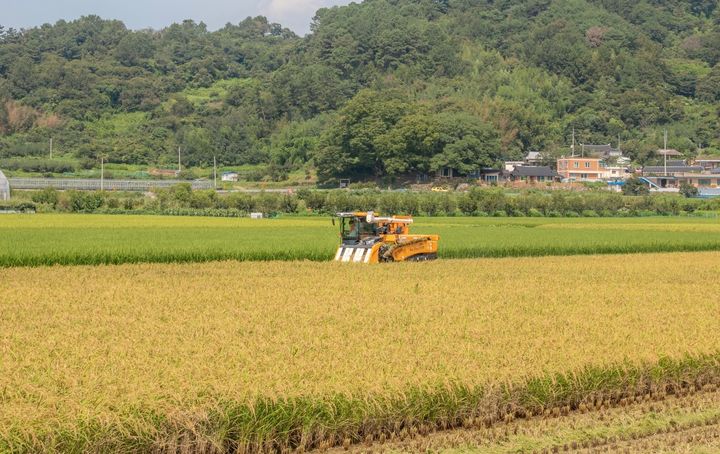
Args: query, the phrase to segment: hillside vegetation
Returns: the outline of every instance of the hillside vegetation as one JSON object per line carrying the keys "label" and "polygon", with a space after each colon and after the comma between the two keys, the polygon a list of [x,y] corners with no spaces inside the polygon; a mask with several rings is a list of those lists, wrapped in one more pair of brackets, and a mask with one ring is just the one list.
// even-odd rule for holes
{"label": "hillside vegetation", "polygon": [[210,165],[214,155],[224,165],[266,164],[278,178],[285,172],[311,166],[325,182],[339,177],[372,178],[431,171],[448,166],[464,172],[522,156],[528,150],[558,151],[568,145],[573,127],[581,143],[615,143],[620,140],[628,155],[641,164],[651,158],[665,128],[670,132],[670,145],[690,157],[700,150],[720,151],[720,10],[714,0],[367,0],[362,3],[319,10],[309,35],[303,38],[259,16],[210,32],[204,24],[187,21],[156,31],[130,31],[121,22],[92,16],[21,31],[0,29],[0,158],[46,155],[50,136],[54,138],[56,151],[94,162],[102,154],[114,163],[157,164],[175,162],[179,145],[187,165]]}

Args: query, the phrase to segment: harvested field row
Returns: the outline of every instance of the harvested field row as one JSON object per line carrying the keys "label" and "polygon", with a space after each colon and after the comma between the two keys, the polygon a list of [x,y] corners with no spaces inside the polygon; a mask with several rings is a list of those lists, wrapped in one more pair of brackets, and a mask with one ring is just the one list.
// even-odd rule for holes
{"label": "harvested field row", "polygon": [[368,267],[330,263],[230,262],[194,265],[130,265],[89,267],[5,268],[0,274],[0,451],[166,449],[181,447],[213,451],[342,445],[399,433],[455,427],[466,423],[490,425],[530,414],[563,414],[576,409],[605,408],[634,398],[717,384],[720,377],[718,275],[720,268],[720,252],[647,255],[464,260]]}
{"label": "harvested field row", "polygon": [[[405,440],[366,443],[349,447],[350,453],[381,452],[436,452],[493,453],[522,452],[544,454],[560,452],[683,452],[694,446],[720,448],[720,393],[711,385],[710,390],[666,396],[656,395],[635,403],[593,411],[575,411],[565,416],[555,417],[537,416],[505,423],[499,423],[491,427],[464,428],[414,436],[404,435]],[[335,448],[331,453],[346,452],[345,448]]]}
{"label": "harvested field row", "polygon": [[[0,267],[55,265],[82,265],[140,263],[180,263],[231,260],[251,261],[296,260],[328,261],[333,257],[339,241],[337,228],[332,226],[329,218],[290,218],[267,220],[131,216],[73,215],[8,215],[0,218]],[[418,218],[413,228],[416,233],[438,233],[441,237],[439,256],[447,258],[509,257],[720,250],[720,224],[715,220],[694,218],[590,219],[517,218]]]}

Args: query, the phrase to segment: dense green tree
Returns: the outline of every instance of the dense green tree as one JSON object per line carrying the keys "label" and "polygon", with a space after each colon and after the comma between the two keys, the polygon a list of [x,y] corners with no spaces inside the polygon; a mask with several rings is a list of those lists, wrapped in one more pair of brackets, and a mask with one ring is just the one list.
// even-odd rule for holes
{"label": "dense green tree", "polygon": [[121,22],[90,16],[19,31],[0,27],[0,152],[7,155],[26,153],[29,145],[46,142],[50,133],[63,149],[91,159],[101,154],[115,161],[154,164],[173,161],[177,146],[186,147],[188,163],[208,164],[214,155],[225,164],[272,163],[276,175],[314,163],[321,178],[379,178],[452,166],[463,173],[538,149],[557,156],[567,151],[573,127],[585,142],[610,143],[622,135],[623,147],[639,164],[651,160],[660,130],[668,128],[677,139],[677,146],[690,158],[699,146],[706,150],[720,149],[718,114],[720,107],[720,11],[715,0],[505,0],[492,2],[467,0],[367,0],[346,6],[320,9],[312,23],[312,33],[303,38],[263,17],[248,18],[215,31],[191,20],[156,31],[130,31]]}
{"label": "dense green tree", "polygon": [[697,92],[698,98],[704,101],[712,103],[720,102],[720,64],[717,64],[710,73],[698,81],[697,86]]}

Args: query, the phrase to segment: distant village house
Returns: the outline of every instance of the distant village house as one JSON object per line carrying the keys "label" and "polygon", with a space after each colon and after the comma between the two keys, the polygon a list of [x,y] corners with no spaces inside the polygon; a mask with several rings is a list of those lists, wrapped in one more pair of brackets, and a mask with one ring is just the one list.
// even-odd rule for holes
{"label": "distant village house", "polygon": [[224,182],[237,182],[239,179],[239,175],[237,172],[227,171],[228,172],[223,172],[221,176],[221,180]]}

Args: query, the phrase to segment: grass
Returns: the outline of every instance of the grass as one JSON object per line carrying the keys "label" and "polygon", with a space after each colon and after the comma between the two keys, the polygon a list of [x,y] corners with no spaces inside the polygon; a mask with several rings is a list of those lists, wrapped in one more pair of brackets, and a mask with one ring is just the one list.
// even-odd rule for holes
{"label": "grass", "polygon": [[599,408],[632,396],[672,391],[717,381],[720,375],[717,287],[720,252],[623,256],[520,258],[445,261],[370,267],[329,263],[229,262],[188,265],[158,264],[87,267],[4,268],[0,277],[0,451],[120,451],[182,448],[210,452],[290,447],[321,447],[384,437],[404,436],[433,427],[453,427],[467,422],[487,424],[513,417],[581,407]]}
{"label": "grass", "polygon": [[[97,264],[201,262],[221,260],[259,261],[268,260],[302,260],[323,261],[331,259],[339,242],[338,231],[327,218],[301,218],[291,217],[272,220],[227,219],[133,216],[71,215],[44,214],[31,216],[9,215],[0,218],[0,267],[20,266]],[[420,233],[437,233],[441,235],[440,254],[442,258],[462,258],[593,254],[610,253],[720,250],[720,223],[713,219],[684,218],[562,219],[538,218],[418,218],[412,231]]]}

